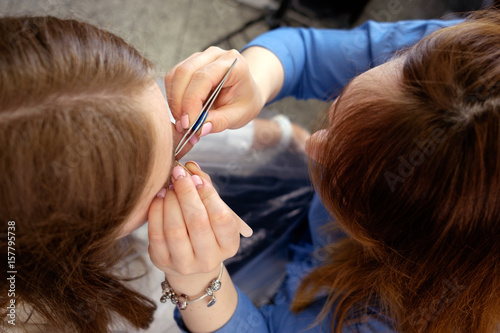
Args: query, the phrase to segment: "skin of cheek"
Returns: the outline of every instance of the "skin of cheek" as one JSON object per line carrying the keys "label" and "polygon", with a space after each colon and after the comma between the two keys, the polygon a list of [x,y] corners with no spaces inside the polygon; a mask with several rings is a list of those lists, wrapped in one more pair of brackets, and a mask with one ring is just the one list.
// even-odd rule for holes
{"label": "skin of cheek", "polygon": [[147,222],[147,217],[149,206],[147,206],[141,205],[141,208],[139,209],[125,222],[121,231],[119,234],[118,238],[122,238],[128,235],[140,227]]}

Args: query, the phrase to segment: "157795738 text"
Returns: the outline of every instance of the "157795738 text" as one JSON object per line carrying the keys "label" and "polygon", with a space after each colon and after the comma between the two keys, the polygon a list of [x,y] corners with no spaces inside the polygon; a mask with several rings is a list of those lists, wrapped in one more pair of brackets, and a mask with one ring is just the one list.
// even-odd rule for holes
{"label": "157795738 text", "polygon": [[16,235],[15,236],[16,228],[16,221],[8,221],[7,226],[7,279],[9,282],[8,296],[10,300],[7,307],[8,312],[7,315],[8,319],[7,322],[12,325],[16,325],[16,276],[17,272],[16,267],[16,253],[15,249]]}

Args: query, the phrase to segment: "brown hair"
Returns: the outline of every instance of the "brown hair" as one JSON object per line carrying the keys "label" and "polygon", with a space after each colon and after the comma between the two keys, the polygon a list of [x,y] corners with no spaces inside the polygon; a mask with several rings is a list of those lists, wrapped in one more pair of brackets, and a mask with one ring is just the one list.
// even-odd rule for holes
{"label": "brown hair", "polygon": [[500,323],[500,12],[492,10],[477,14],[471,19],[456,26],[439,30],[412,47],[398,60],[400,72],[396,80],[397,89],[371,88],[365,84],[356,84],[350,92],[355,99],[340,97],[335,108],[343,108],[344,117],[338,122],[335,109],[320,163],[312,167],[314,180],[326,206],[349,236],[340,242],[328,246],[329,259],[304,279],[293,302],[292,310],[300,311],[313,302],[317,294],[325,290],[329,295],[319,319],[333,310],[332,330],[338,332],[356,316],[356,312],[374,306],[391,319],[395,329],[404,332],[495,332]]}
{"label": "brown hair", "polygon": [[[0,218],[2,229],[1,258],[7,258],[7,221],[15,221],[15,246],[15,294],[16,304],[27,304],[57,331],[107,332],[113,313],[120,315],[137,328],[147,328],[152,320],[155,306],[149,299],[125,286],[123,277],[112,271],[112,266],[130,250],[127,240],[116,240],[123,223],[137,204],[143,191],[152,166],[152,125],[133,98],[153,80],[152,64],[119,37],[88,24],[72,20],[63,20],[52,17],[7,17],[0,19],[0,171],[2,182],[0,189]],[[0,271],[0,306],[4,312],[12,297],[8,296],[9,282],[6,278],[6,269]]]}

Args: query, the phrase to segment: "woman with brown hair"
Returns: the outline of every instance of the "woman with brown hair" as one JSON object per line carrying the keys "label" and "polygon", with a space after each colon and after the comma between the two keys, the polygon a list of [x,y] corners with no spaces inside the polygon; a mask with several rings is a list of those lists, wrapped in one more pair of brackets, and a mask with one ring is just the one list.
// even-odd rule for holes
{"label": "woman with brown hair", "polygon": [[[150,204],[156,195],[163,196],[172,172],[176,175],[181,167],[174,168],[172,147],[181,135],[172,136],[171,123],[164,97],[156,83],[152,64],[120,38],[86,23],[49,17],[0,17],[0,171],[2,182],[0,189],[1,251],[2,263],[0,282],[1,330],[11,332],[88,332],[131,331],[142,329],[163,333],[165,327],[151,327],[156,304],[145,296],[151,285],[148,279],[147,262],[138,257],[137,244],[126,236],[145,222]],[[231,248],[221,247],[219,261],[231,256],[239,241],[239,228],[251,233],[220,199],[206,180],[202,192],[211,197],[211,204],[217,205],[220,223],[225,223],[224,237],[231,242]],[[192,165],[194,175],[187,179],[192,187],[202,184],[201,171]],[[167,316],[160,312],[157,317]]]}
{"label": "woman with brown hair", "polygon": [[[265,103],[287,96],[302,98],[322,98],[328,90],[347,84],[330,108],[326,128],[313,134],[307,145],[308,154],[315,160],[311,167],[314,183],[321,198],[313,201],[309,216],[311,241],[295,245],[282,290],[272,304],[257,309],[242,292],[233,286],[228,276],[209,255],[205,273],[193,269],[187,261],[181,270],[174,265],[180,258],[202,252],[198,245],[192,242],[181,215],[167,217],[160,213],[161,199],[154,200],[149,215],[150,237],[170,228],[177,230],[174,249],[167,233],[156,240],[165,244],[151,247],[151,258],[166,274],[163,295],[178,304],[177,320],[181,328],[195,332],[387,332],[499,332],[500,325],[500,12],[493,10],[474,14],[464,22],[422,21],[379,24],[371,22],[351,31],[284,28],[267,33],[250,43],[242,54],[251,75],[233,77],[208,119],[215,131],[239,126],[257,114]],[[206,81],[207,73],[215,73],[212,78],[215,83],[228,65],[227,52],[212,47],[203,53],[195,54],[174,68],[167,76],[167,93],[175,118],[195,119],[193,113],[214,84]],[[183,193],[167,192],[167,198],[179,197],[180,209],[185,207]],[[419,43],[385,59],[398,48],[416,42],[427,34]],[[223,282],[215,288],[204,289],[213,277],[215,282]],[[257,103],[248,102],[250,96],[257,96]],[[217,303],[213,306],[212,294],[217,296]],[[240,88],[246,82],[246,90]]]}

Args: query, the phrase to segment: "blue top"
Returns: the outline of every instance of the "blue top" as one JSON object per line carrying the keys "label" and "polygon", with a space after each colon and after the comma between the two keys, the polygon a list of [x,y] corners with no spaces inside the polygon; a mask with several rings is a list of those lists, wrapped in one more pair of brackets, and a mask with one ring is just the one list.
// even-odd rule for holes
{"label": "blue top", "polygon": [[[461,21],[418,20],[393,23],[378,23],[370,21],[357,28],[350,30],[335,30],[284,28],[271,31],[258,37],[245,47],[258,46],[268,49],[278,56],[284,68],[284,85],[275,100],[290,96],[300,99],[325,99],[337,94],[355,76],[386,61],[394,51],[412,45],[428,34],[440,28],[456,24]],[[311,327],[324,304],[325,297],[319,297],[317,301],[299,314],[292,313],[289,309],[295,290],[304,276],[325,258],[325,254],[318,250],[342,236],[338,234],[326,234],[317,229],[332,219],[316,195],[312,202],[308,216],[312,242],[290,246],[292,260],[287,266],[287,277],[275,298],[274,304],[256,308],[245,294],[238,289],[238,306],[232,318],[217,332],[221,333],[312,332],[330,332],[332,313],[317,325]],[[348,326],[344,327],[343,332],[393,332],[391,319],[386,317],[375,309],[368,309],[368,313],[364,312],[357,321],[353,319]],[[182,331],[187,332],[178,309],[175,318]]]}

